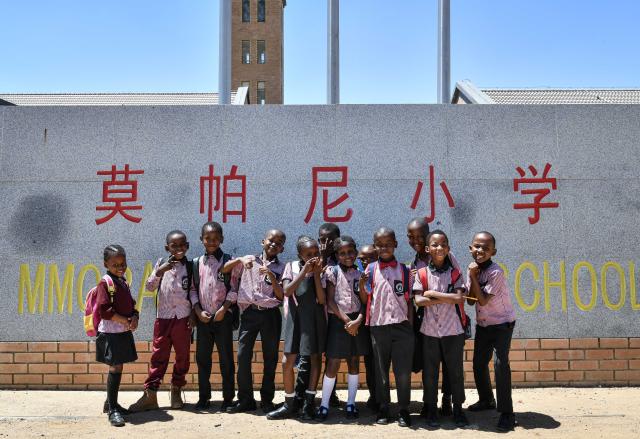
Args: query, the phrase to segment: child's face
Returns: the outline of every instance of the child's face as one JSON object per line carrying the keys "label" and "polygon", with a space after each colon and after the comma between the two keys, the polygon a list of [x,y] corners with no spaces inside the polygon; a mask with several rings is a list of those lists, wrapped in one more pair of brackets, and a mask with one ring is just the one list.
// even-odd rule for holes
{"label": "child's face", "polygon": [[357,254],[356,250],[352,244],[346,243],[340,247],[336,253],[337,258],[339,263],[346,267],[351,267],[354,265]]}
{"label": "child's face", "polygon": [[447,256],[449,252],[449,247],[447,237],[443,235],[432,235],[429,239],[428,248],[428,252],[430,255],[434,264],[434,265],[438,266],[442,264]]}
{"label": "child's face", "polygon": [[269,231],[265,237],[262,241],[262,247],[268,259],[273,259],[279,254],[283,252],[286,238],[281,232],[275,231]]}
{"label": "child's face", "polygon": [[119,277],[124,277],[127,267],[126,256],[122,255],[114,255],[107,259],[104,263],[105,268],[111,273]]}
{"label": "child's face", "polygon": [[220,232],[210,229],[205,229],[200,239],[204,246],[207,254],[211,254],[218,250],[223,242],[223,236]]}
{"label": "child's face", "polygon": [[364,268],[370,263],[375,261],[378,257],[377,253],[374,247],[370,245],[362,247],[357,257],[362,261]]}
{"label": "child's face", "polygon": [[326,258],[332,256],[334,253],[333,241],[339,236],[334,232],[326,230],[319,230],[319,237],[318,241],[323,247],[322,256]]}
{"label": "child's face", "polygon": [[299,257],[302,261],[306,263],[310,259],[320,256],[320,252],[317,243],[309,241],[304,244],[304,246],[299,253]]}
{"label": "child's face", "polygon": [[494,245],[493,240],[490,236],[486,234],[481,233],[475,235],[469,248],[472,257],[477,264],[484,263],[497,253]]}
{"label": "child's face", "polygon": [[383,235],[377,235],[374,240],[374,246],[377,251],[378,255],[380,259],[386,261],[391,260],[394,256],[394,252],[397,247],[397,242],[394,237],[390,234],[385,234]]}
{"label": "child's face", "polygon": [[407,236],[409,244],[416,252],[418,254],[425,254],[426,236],[423,227],[417,226],[409,226],[407,229]]}
{"label": "child's face", "polygon": [[165,245],[165,249],[170,253],[175,260],[182,260],[186,255],[189,245],[187,240],[185,236],[177,234],[172,236],[171,236],[167,245]]}

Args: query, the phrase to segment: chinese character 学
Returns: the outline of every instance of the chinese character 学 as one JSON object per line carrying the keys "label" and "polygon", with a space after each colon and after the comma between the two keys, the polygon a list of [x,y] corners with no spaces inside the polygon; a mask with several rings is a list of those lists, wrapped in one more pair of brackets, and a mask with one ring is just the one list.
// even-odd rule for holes
{"label": "chinese character \u5b66", "polygon": [[[551,164],[546,163],[543,171],[542,176],[538,177],[538,170],[532,165],[528,167],[532,177],[525,178],[526,172],[519,166],[516,169],[521,178],[514,178],[513,183],[513,189],[516,193],[519,189],[521,195],[534,195],[533,202],[527,203],[516,203],[513,205],[514,209],[533,209],[533,216],[529,216],[528,220],[530,224],[534,224],[538,222],[540,218],[540,210],[544,208],[555,208],[559,207],[559,203],[555,202],[541,202],[545,197],[550,194],[551,190],[557,190],[557,184],[556,178],[549,178],[548,174],[551,168]],[[532,185],[535,187],[526,189],[519,187]]]}
{"label": "chinese character \u5b66", "polygon": [[110,171],[98,171],[96,175],[109,176],[109,180],[103,182],[102,187],[102,203],[115,203],[112,205],[97,206],[95,211],[110,211],[107,215],[101,218],[95,220],[96,224],[100,225],[112,219],[116,214],[120,214],[127,220],[138,224],[142,218],[131,215],[126,211],[135,210],[142,210],[142,205],[125,205],[122,203],[132,203],[138,201],[138,182],[134,180],[130,180],[130,176],[144,174],[144,170],[131,170],[128,163],[125,165],[123,170],[117,170],[116,165],[113,164]]}
{"label": "chinese character \u5b66", "polygon": [[[429,165],[429,194],[430,214],[424,217],[429,224],[435,219],[436,212],[435,205],[435,176],[434,165]],[[418,181],[417,185],[410,207],[415,210],[417,206],[424,184],[422,181]],[[455,208],[455,203],[445,182],[441,180],[440,186],[450,208]]]}
{"label": "chinese character \u5b66", "polygon": [[[243,223],[246,222],[246,175],[237,175],[237,165],[232,165],[230,174],[222,177],[222,207],[223,223],[227,222],[228,217],[233,216],[240,216]],[[213,212],[220,210],[221,177],[214,174],[214,166],[209,164],[208,175],[200,177],[200,214],[207,213],[208,222],[213,220]],[[239,199],[240,209],[232,210],[230,204],[231,199]],[[234,190],[229,186],[233,182],[241,187]]]}
{"label": "chinese character \u5b66", "polygon": [[[329,202],[329,190],[325,188],[332,188],[337,187],[346,188],[348,183],[348,166],[338,166],[336,167],[312,167],[312,196],[310,205],[304,221],[309,224],[315,210],[317,199],[317,193],[322,188],[322,204],[323,220],[329,222],[348,222],[351,218],[354,211],[348,207],[343,215],[330,216],[330,211],[346,201],[350,196],[345,192],[333,201]],[[321,180],[322,174],[331,174],[336,173],[339,177],[333,180]]]}

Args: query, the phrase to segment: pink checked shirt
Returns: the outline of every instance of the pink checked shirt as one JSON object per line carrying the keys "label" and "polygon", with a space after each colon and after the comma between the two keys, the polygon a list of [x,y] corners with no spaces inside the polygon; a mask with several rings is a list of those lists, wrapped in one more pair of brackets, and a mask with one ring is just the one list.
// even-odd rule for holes
{"label": "pink checked shirt", "polygon": [[[438,338],[462,334],[464,331],[456,310],[454,304],[445,304],[443,303],[425,307],[424,318],[420,330],[421,333],[425,335]],[[463,280],[461,275],[453,286],[453,288],[450,288],[452,267],[441,273],[426,267],[428,285],[426,289],[423,285],[418,274],[416,277],[413,286],[413,290],[416,295],[421,294],[426,290],[436,291],[445,293],[454,288],[464,288]]]}
{"label": "pink checked shirt", "polygon": [[[371,294],[371,302],[369,312],[369,326],[380,326],[400,323],[408,320],[408,305],[404,293],[396,294],[396,289],[403,281],[403,275],[402,264],[398,262],[395,268],[387,267],[381,270],[379,267],[380,261],[375,264],[369,264],[366,269],[369,276],[373,276],[374,284]],[[413,283],[413,278],[410,274],[408,289]],[[375,273],[370,273],[375,265]]]}
{"label": "pink checked shirt", "polygon": [[198,297],[193,285],[188,285],[188,277],[186,265],[189,261],[185,258],[185,263],[178,263],[160,277],[155,275],[163,259],[159,259],[156,263],[153,271],[146,282],[146,289],[150,291],[157,289],[160,284],[160,289],[157,294],[157,318],[164,319],[170,319],[174,318],[181,319],[189,316],[191,312],[192,306],[198,302]]}
{"label": "pink checked shirt", "polygon": [[203,310],[213,314],[221,307],[225,300],[229,300],[232,304],[237,302],[237,292],[233,287],[236,283],[232,275],[231,283],[232,287],[228,293],[224,281],[223,275],[220,271],[223,266],[223,257],[221,252],[219,261],[215,255],[208,255],[200,256],[199,261],[199,302]]}
{"label": "pink checked shirt", "polygon": [[241,263],[235,266],[232,275],[239,279],[238,293],[237,300],[240,309],[244,310],[252,304],[264,308],[273,308],[277,307],[282,303],[274,295],[273,288],[267,275],[261,275],[259,271],[261,267],[266,265],[268,269],[274,273],[279,282],[281,280],[285,265],[276,258],[272,261],[264,261],[262,256],[257,256],[249,255],[244,257],[252,258],[253,264],[251,269],[246,269]]}
{"label": "pink checked shirt", "polygon": [[[358,297],[358,285],[360,277],[360,272],[354,267],[349,268],[346,272],[338,265],[329,267],[326,271],[326,278],[327,282],[332,283],[335,287],[334,299],[339,309],[346,314],[348,314],[360,311],[361,303]],[[333,313],[329,307],[328,313]],[[337,280],[335,274],[337,272]]]}
{"label": "pink checked shirt", "polygon": [[[477,302],[475,306],[476,310],[476,321],[479,326],[486,327],[486,326],[512,322],[516,319],[515,312],[511,300],[511,293],[502,269],[494,261],[490,266],[485,269],[480,271],[479,278],[480,288],[487,294],[493,296],[486,305],[482,306]],[[469,291],[470,283],[467,270],[467,279],[466,286]]]}

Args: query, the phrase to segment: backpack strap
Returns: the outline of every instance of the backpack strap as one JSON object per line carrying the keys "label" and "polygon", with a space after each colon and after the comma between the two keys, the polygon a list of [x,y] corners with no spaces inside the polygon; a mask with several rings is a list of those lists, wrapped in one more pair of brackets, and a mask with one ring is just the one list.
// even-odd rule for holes
{"label": "backpack strap", "polygon": [[[421,268],[416,271],[423,288],[423,292],[428,290],[428,275],[426,266]],[[424,316],[425,311],[425,307],[418,307],[417,313],[418,319],[422,319]]]}
{"label": "backpack strap", "polygon": [[110,301],[113,305],[115,293],[115,285],[113,280],[109,275],[105,274],[102,279],[106,282],[107,286],[107,290],[110,300]]}
{"label": "backpack strap", "polygon": [[409,285],[410,281],[410,271],[408,267],[403,263],[400,263],[403,274],[403,285],[404,297],[407,302],[411,301],[410,300],[410,288],[411,286]]}
{"label": "backpack strap", "polygon": [[[231,274],[230,272],[228,273],[223,273],[223,277],[225,286],[227,293],[227,295],[231,288]],[[223,253],[222,262],[222,267],[233,258],[230,254]]]}
{"label": "backpack strap", "polygon": [[200,280],[199,267],[201,256],[194,258],[191,263],[191,271],[194,288],[195,288],[197,293],[199,294],[199,288]]}
{"label": "backpack strap", "polygon": [[[159,281],[158,286],[156,290],[155,302],[156,310],[158,307],[158,297],[160,293],[161,289],[162,281],[164,276],[162,276]],[[158,267],[162,266],[168,259],[162,258],[161,258],[158,263]]]}
{"label": "backpack strap", "polygon": [[[464,309],[464,305],[455,304],[456,310],[461,322],[463,329],[467,326],[468,319]],[[460,271],[456,268],[451,269],[451,283],[453,287],[461,275]]]}
{"label": "backpack strap", "polygon": [[369,263],[367,268],[371,267],[370,270],[370,275],[365,285],[365,289],[367,290],[367,300],[366,309],[365,324],[370,326],[371,306],[372,297],[373,295],[375,282],[374,281],[376,273],[378,269],[378,261]]}

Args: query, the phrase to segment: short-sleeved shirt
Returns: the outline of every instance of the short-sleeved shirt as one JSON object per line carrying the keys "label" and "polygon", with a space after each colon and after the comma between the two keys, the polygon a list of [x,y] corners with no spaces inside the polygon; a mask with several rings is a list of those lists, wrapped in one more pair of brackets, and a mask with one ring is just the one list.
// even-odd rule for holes
{"label": "short-sleeved shirt", "polygon": [[[483,306],[476,302],[476,321],[478,325],[483,327],[505,323],[509,323],[515,321],[515,312],[511,300],[511,293],[503,271],[497,263],[492,262],[489,266],[481,270],[478,278],[482,291],[492,296],[488,303]],[[466,286],[469,291],[470,288],[470,282],[467,270],[467,279]]]}
{"label": "short-sleeved shirt", "polygon": [[267,308],[273,308],[280,305],[281,301],[275,297],[271,281],[267,275],[261,275],[259,269],[265,265],[269,270],[273,272],[278,282],[280,282],[285,265],[277,257],[271,261],[267,260],[265,261],[261,255],[248,255],[244,258],[251,258],[253,262],[251,270],[246,268],[241,264],[238,264],[234,267],[233,276],[239,279],[237,302],[242,311],[251,305]]}
{"label": "short-sleeved shirt", "polygon": [[211,255],[204,255],[199,258],[198,268],[199,274],[199,301],[200,305],[203,310],[213,314],[219,309],[226,300],[236,304],[237,298],[237,290],[232,286],[236,285],[232,278],[231,284],[232,288],[227,292],[227,288],[224,281],[224,276],[222,272],[224,258],[223,253],[219,248],[219,251]]}
{"label": "short-sleeved shirt", "polygon": [[[404,272],[401,263],[396,261],[395,267],[388,266],[384,268],[380,268],[380,261],[368,265],[365,271],[370,277],[373,276],[373,291],[367,293],[371,294],[369,310],[369,326],[380,326],[401,323],[408,320],[408,304],[401,286],[404,282]],[[405,287],[410,289],[410,287],[413,283],[413,277],[410,273],[409,278],[409,284]]]}
{"label": "short-sleeved shirt", "polygon": [[[350,314],[361,310],[361,303],[358,296],[358,292],[360,273],[355,267],[344,268],[339,265],[335,265],[327,269],[326,274],[326,280],[335,286],[334,300],[339,309],[346,314]],[[329,307],[328,312],[334,314]]]}
{"label": "short-sleeved shirt", "polygon": [[192,281],[190,282],[186,264],[191,263],[185,258],[183,263],[178,263],[159,277],[156,274],[158,269],[163,262],[163,259],[159,259],[156,263],[152,272],[146,282],[146,290],[153,291],[159,287],[157,294],[157,318],[164,319],[170,319],[174,318],[181,319],[189,316],[193,305],[198,302],[198,296]]}
{"label": "short-sleeved shirt", "polygon": [[107,273],[114,282],[114,296],[112,302],[108,292],[108,287],[106,282],[103,278],[97,286],[96,295],[96,300],[101,320],[98,327],[98,332],[109,333],[120,333],[128,331],[126,326],[118,322],[111,320],[116,313],[128,318],[138,314],[135,308],[136,303],[132,296],[128,285],[125,279],[116,276],[110,273]]}
{"label": "short-sleeved shirt", "polygon": [[[421,333],[428,336],[440,338],[447,336],[459,335],[465,333],[457,313],[455,304],[440,303],[433,305],[424,307],[424,316],[420,330]],[[418,294],[427,290],[436,291],[444,293],[452,293],[455,288],[464,288],[464,283],[461,274],[455,283],[452,283],[452,271],[455,269],[450,265],[444,270],[438,270],[431,264],[426,268],[428,287],[423,286],[419,276],[416,276],[413,286],[413,290]]]}

